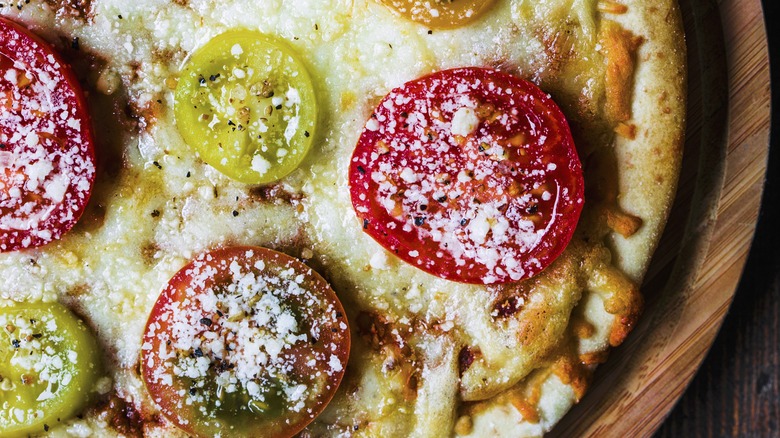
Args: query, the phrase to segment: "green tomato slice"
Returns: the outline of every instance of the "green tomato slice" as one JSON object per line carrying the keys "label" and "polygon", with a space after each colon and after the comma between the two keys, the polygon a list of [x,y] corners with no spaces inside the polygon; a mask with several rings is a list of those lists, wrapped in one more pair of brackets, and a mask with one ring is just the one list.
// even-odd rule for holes
{"label": "green tomato slice", "polygon": [[314,90],[310,76],[292,48],[282,41],[261,33],[250,31],[230,31],[214,38],[192,55],[180,76],[175,94],[175,114],[178,130],[186,142],[197,151],[205,162],[231,178],[249,184],[270,183],[282,178],[297,168],[311,146],[317,117],[317,108]]}
{"label": "green tomato slice", "polygon": [[56,303],[37,303],[33,304],[20,304],[9,307],[0,307],[0,435],[11,437],[44,432],[49,427],[78,413],[87,403],[101,369],[96,341],[84,323],[63,306]]}
{"label": "green tomato slice", "polygon": [[345,371],[350,349],[350,333],[343,307],[330,285],[312,269],[290,256],[261,247],[229,247],[202,254],[180,270],[162,291],[148,319],[141,349],[142,376],[151,398],[168,419],[189,434],[201,437],[213,436],[287,438],[295,435],[324,410],[339,386]]}

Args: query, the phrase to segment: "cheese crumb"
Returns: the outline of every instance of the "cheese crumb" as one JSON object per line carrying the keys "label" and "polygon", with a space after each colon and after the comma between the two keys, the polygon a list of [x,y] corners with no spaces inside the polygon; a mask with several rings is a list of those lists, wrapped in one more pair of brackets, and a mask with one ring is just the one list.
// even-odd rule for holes
{"label": "cheese crumb", "polygon": [[465,137],[473,133],[477,128],[479,124],[479,119],[474,109],[467,107],[462,107],[457,110],[453,116],[452,123],[451,132],[453,135],[457,135]]}
{"label": "cheese crumb", "polygon": [[251,169],[261,175],[265,175],[269,171],[271,167],[271,163],[263,157],[258,154],[252,158],[251,165]]}

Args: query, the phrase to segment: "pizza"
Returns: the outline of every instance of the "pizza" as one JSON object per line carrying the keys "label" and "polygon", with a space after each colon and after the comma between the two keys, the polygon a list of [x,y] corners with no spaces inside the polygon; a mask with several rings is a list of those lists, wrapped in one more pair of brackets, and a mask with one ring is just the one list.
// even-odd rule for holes
{"label": "pizza", "polygon": [[542,436],[586,393],[594,370],[637,324],[644,303],[639,288],[671,207],[680,168],[685,119],[685,47],[678,7],[673,0],[467,0],[449,1],[393,0],[136,0],[0,0],[0,367],[0,435],[9,436]]}

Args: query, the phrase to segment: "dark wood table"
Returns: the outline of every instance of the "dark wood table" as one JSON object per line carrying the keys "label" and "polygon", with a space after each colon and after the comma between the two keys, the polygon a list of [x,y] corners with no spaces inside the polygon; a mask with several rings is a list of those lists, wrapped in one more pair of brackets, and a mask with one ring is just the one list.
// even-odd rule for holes
{"label": "dark wood table", "polygon": [[773,122],[767,179],[763,195],[761,212],[754,240],[746,266],[732,305],[716,340],[696,376],[655,437],[780,437],[780,3],[776,0],[763,0],[769,40],[773,90],[772,118]]}

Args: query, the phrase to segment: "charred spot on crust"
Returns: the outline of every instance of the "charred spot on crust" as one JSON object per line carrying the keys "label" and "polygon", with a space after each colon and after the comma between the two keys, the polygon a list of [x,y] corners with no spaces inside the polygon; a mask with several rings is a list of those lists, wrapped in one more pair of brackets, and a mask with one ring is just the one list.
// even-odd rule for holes
{"label": "charred spot on crust", "polygon": [[253,187],[249,190],[249,196],[264,203],[273,203],[274,205],[289,204],[299,201],[303,199],[303,195],[299,193],[291,193],[285,190],[282,184],[277,183],[275,184],[265,185]]}
{"label": "charred spot on crust", "polygon": [[90,293],[92,289],[90,285],[86,283],[82,283],[74,286],[68,289],[66,293],[70,297],[80,297]]}
{"label": "charred spot on crust", "polygon": [[470,347],[464,345],[459,352],[458,356],[458,360],[459,374],[462,376],[468,369],[473,363],[475,359],[475,354]]}
{"label": "charred spot on crust", "polygon": [[358,314],[356,320],[357,331],[369,344],[373,349],[378,350],[387,343],[391,330],[387,322],[384,317],[378,314],[363,311]]}
{"label": "charred spot on crust", "polygon": [[133,404],[127,402],[116,394],[112,394],[107,400],[96,406],[97,416],[108,423],[114,430],[126,436],[143,436],[144,424],[157,423],[162,423],[158,415],[146,416],[139,412]]}
{"label": "charred spot on crust", "polygon": [[491,315],[495,318],[506,318],[512,316],[521,311],[526,302],[526,298],[535,287],[537,279],[533,278],[519,283],[493,286],[488,289],[495,295]]}
{"label": "charred spot on crust", "polygon": [[155,255],[159,252],[160,248],[155,242],[149,242],[144,245],[140,249],[143,260],[147,266],[152,266],[155,261]]}
{"label": "charred spot on crust", "polygon": [[495,304],[493,309],[496,316],[503,318],[511,316],[518,312],[522,308],[523,302],[521,299],[516,296],[512,296],[500,301]]}
{"label": "charred spot on crust", "polygon": [[46,2],[52,9],[56,10],[58,16],[66,16],[76,18],[90,22],[92,21],[94,13],[92,7],[92,0],[46,0]]}

